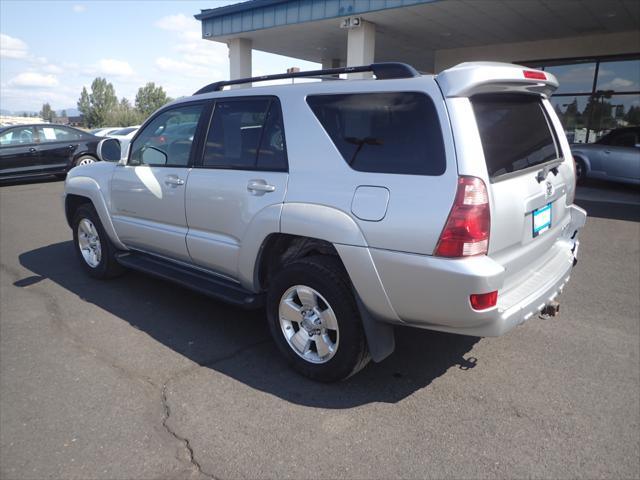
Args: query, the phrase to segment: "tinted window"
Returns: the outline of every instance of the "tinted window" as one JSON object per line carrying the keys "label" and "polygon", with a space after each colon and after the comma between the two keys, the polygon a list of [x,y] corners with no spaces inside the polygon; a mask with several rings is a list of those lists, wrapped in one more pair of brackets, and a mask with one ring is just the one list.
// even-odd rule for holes
{"label": "tinted window", "polygon": [[132,144],[129,165],[147,165],[188,166],[194,135],[202,110],[203,105],[186,105],[181,107],[171,109],[163,112],[153,119],[139,134]]}
{"label": "tinted window", "polygon": [[286,159],[284,133],[279,102],[275,99],[253,98],[238,100],[220,101],[216,103],[206,142],[203,161],[203,166],[208,167],[249,169],[286,170]]}
{"label": "tinted window", "polygon": [[62,127],[46,126],[37,126],[36,129],[37,129],[40,143],[60,141],[68,141],[79,140],[83,136],[81,132]]}
{"label": "tinted window", "polygon": [[536,96],[517,94],[489,94],[475,96],[471,99],[477,122],[489,175],[493,177],[520,170],[557,158],[556,144],[540,99]]}
{"label": "tinted window", "polygon": [[424,94],[408,92],[396,93],[373,93],[309,96],[307,102],[345,160],[352,168],[359,171],[404,174],[439,175],[445,171],[446,165],[442,135],[436,110],[430,98]]}
{"label": "tinted window", "polygon": [[32,127],[19,127],[5,131],[0,134],[0,146],[18,145],[29,144],[34,143],[33,132]]}
{"label": "tinted window", "polygon": [[611,143],[609,144],[616,146],[633,147],[638,143],[636,134],[632,131],[626,131],[624,132],[616,132],[616,134],[612,136]]}

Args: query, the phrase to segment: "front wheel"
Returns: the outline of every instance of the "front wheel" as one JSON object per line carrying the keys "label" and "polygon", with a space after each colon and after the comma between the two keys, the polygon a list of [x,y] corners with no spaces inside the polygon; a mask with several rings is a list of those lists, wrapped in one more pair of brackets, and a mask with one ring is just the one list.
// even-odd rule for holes
{"label": "front wheel", "polygon": [[279,349],[294,369],[311,379],[328,382],[345,379],[362,369],[370,360],[363,328],[349,281],[343,267],[336,258],[327,256],[316,256],[297,260],[287,265],[273,277],[267,296],[267,312],[271,333]]}
{"label": "front wheel", "polygon": [[92,204],[84,204],[79,207],[74,215],[73,226],[74,246],[78,257],[85,271],[94,278],[105,279],[114,277],[122,273],[124,269],[115,258],[115,250],[108,237]]}

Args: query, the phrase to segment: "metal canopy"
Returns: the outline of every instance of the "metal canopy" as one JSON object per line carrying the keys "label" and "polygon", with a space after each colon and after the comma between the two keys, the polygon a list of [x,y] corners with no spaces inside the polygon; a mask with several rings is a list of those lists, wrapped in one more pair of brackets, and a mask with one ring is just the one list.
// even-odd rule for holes
{"label": "metal canopy", "polygon": [[203,38],[223,42],[236,38],[250,38],[254,49],[320,63],[325,60],[346,58],[347,30],[339,28],[340,18],[357,15],[376,24],[376,61],[392,61],[400,59],[424,71],[433,70],[434,50],[530,41],[637,30],[640,23],[640,2],[633,0],[578,0],[569,2],[552,0],[255,0],[239,4],[204,11],[195,17],[202,21]]}

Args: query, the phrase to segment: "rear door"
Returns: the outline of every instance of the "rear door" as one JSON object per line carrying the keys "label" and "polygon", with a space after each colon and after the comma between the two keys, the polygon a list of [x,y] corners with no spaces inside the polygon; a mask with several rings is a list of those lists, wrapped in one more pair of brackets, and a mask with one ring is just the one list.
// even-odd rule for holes
{"label": "rear door", "polygon": [[279,231],[280,210],[285,197],[288,175],[286,148],[280,103],[276,97],[257,97],[227,98],[216,101],[202,154],[188,178],[186,197],[186,207],[188,227],[187,246],[193,262],[198,265],[235,279],[239,279],[238,266],[242,247],[249,238],[252,224],[260,223],[260,231],[273,232]]}
{"label": "rear door", "polygon": [[553,124],[553,111],[548,102],[538,95],[526,93],[484,93],[472,96],[470,100],[478,129],[489,179],[488,187],[492,206],[491,236],[489,246],[489,254],[518,262],[513,267],[534,263],[562,233],[562,229],[568,219],[568,188],[573,188],[574,176],[571,160],[566,160]]}
{"label": "rear door", "polygon": [[35,126],[39,138],[40,148],[39,146],[40,156],[39,161],[43,169],[59,171],[64,170],[72,166],[73,158],[77,150],[82,137],[80,133],[61,126],[47,125]]}

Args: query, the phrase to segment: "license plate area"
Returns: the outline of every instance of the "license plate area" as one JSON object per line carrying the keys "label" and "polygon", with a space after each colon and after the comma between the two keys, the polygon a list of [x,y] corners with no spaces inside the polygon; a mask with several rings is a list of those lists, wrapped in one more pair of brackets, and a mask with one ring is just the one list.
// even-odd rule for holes
{"label": "license plate area", "polygon": [[537,237],[551,228],[552,220],[552,214],[551,203],[549,203],[545,206],[537,209],[532,212],[532,236]]}

